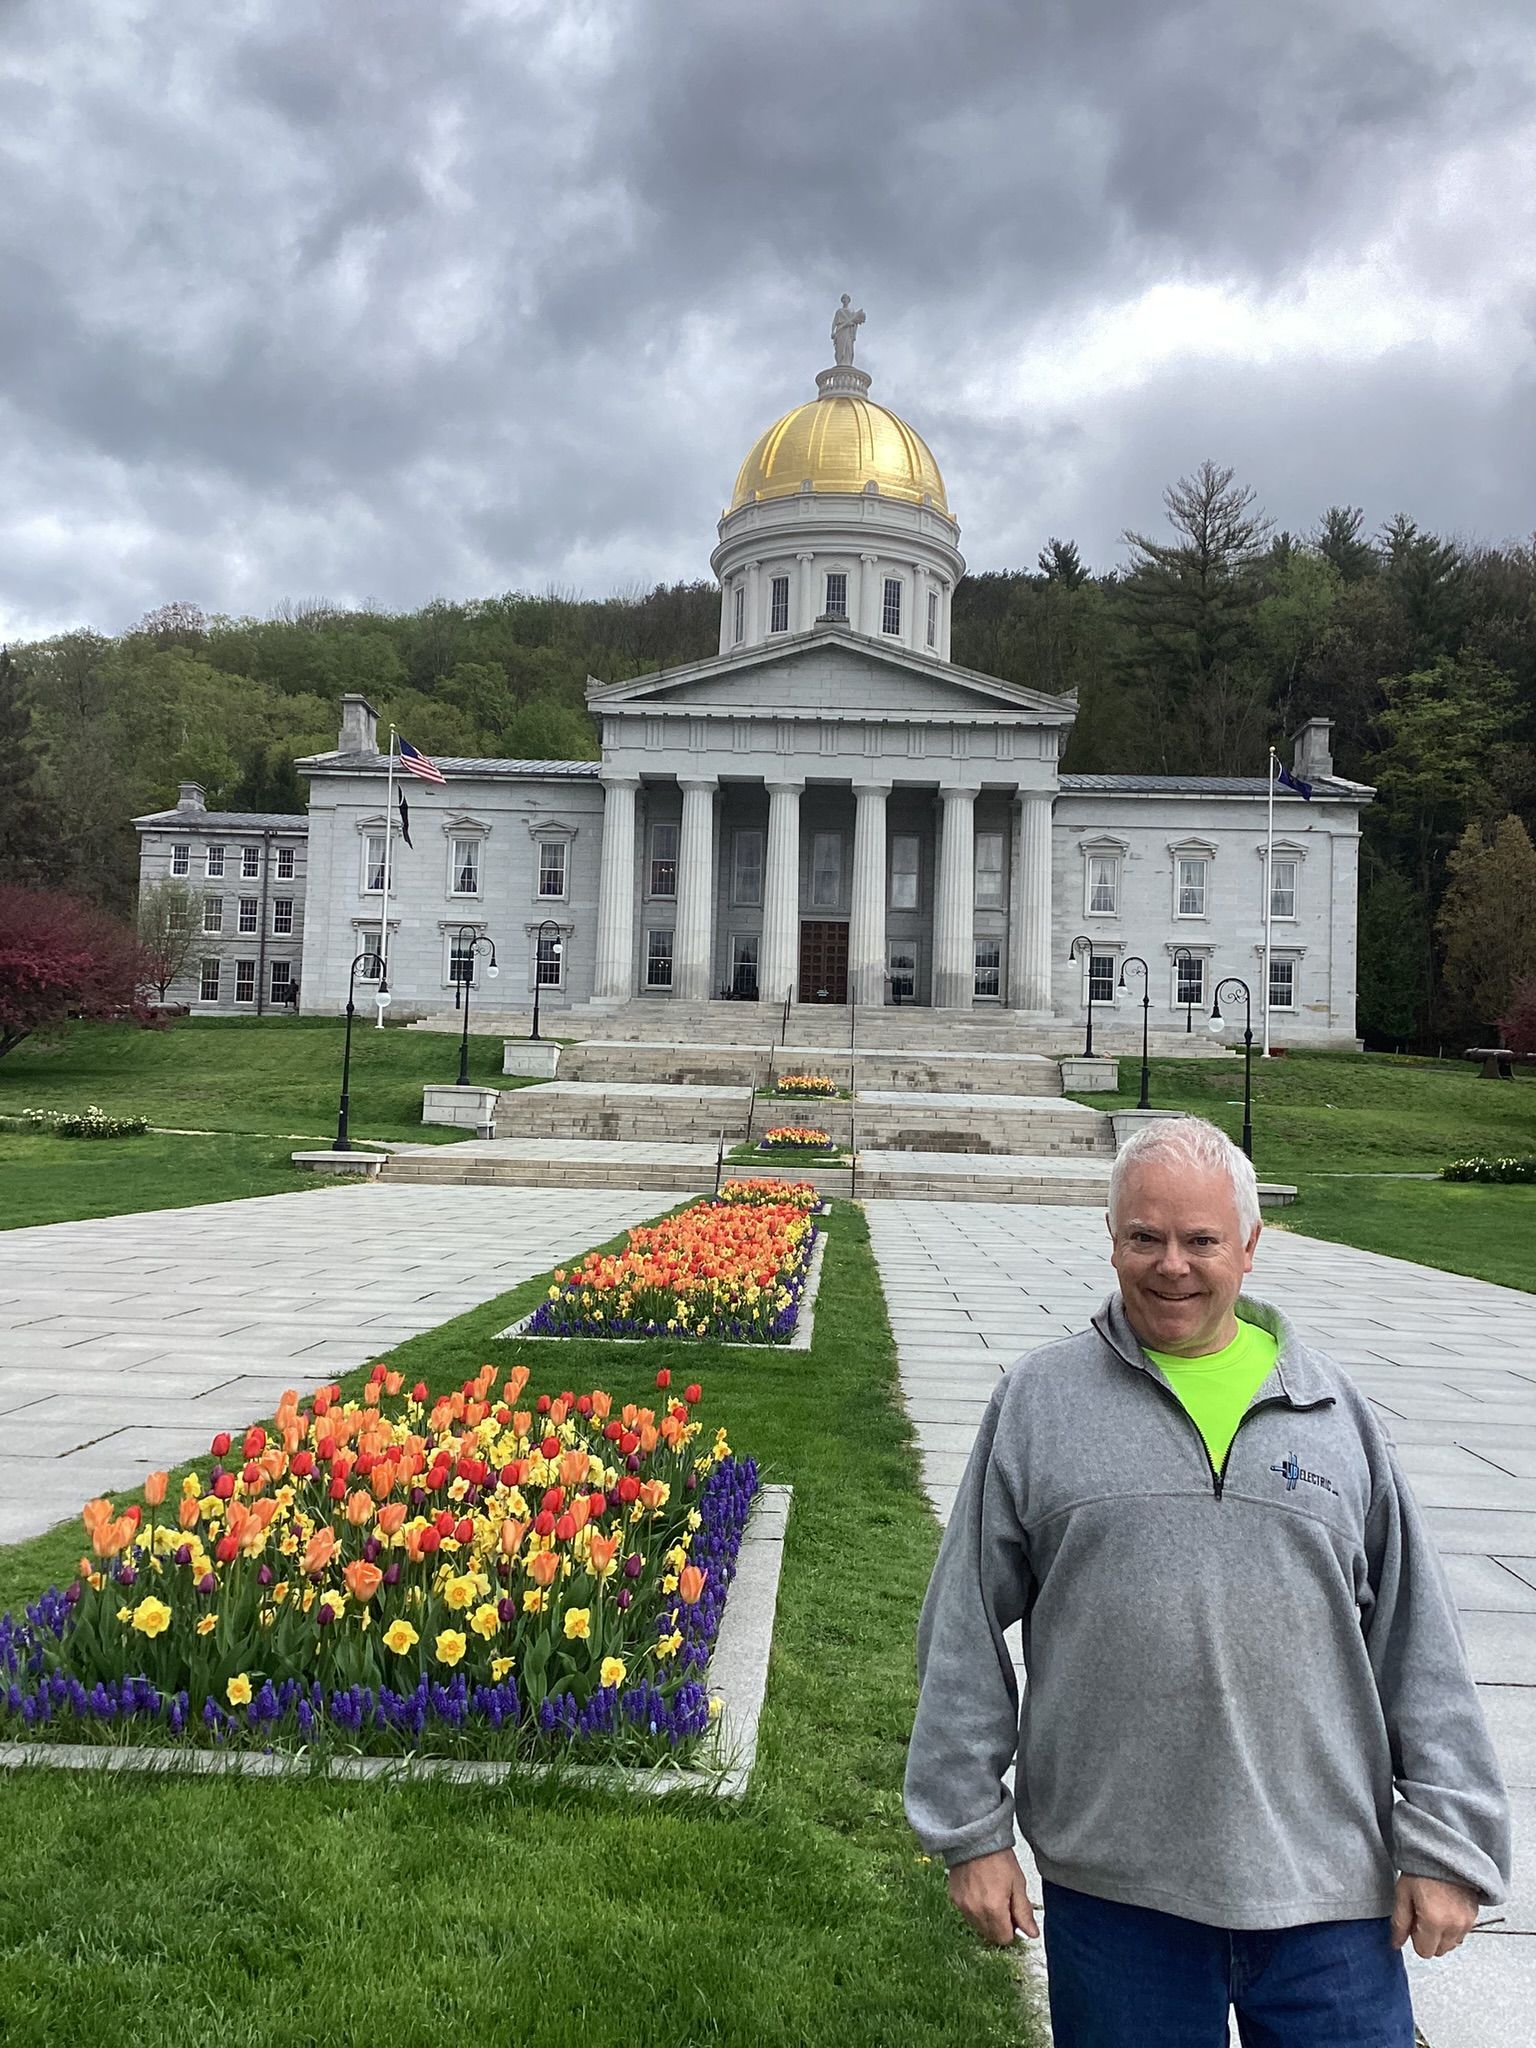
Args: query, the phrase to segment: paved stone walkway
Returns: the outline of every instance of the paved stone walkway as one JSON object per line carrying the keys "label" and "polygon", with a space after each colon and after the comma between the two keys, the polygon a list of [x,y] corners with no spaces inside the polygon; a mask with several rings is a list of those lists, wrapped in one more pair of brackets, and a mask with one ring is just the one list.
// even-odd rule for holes
{"label": "paved stone walkway", "polygon": [[590,1247],[657,1210],[658,1196],[633,1190],[399,1187],[366,1185],[0,1232],[0,1543],[40,1533],[104,1490],[134,1486],[146,1472],[202,1452],[215,1432],[268,1416],[285,1386],[312,1387]]}
{"label": "paved stone walkway", "polygon": [[[1416,2010],[1430,2048],[1533,2048],[1536,2010],[1536,1296],[1272,1229],[1262,1241],[1251,1284],[1348,1369],[1382,1412],[1436,1536],[1459,1604],[1470,1656],[1512,1793],[1516,1832],[1516,1880],[1502,1929],[1473,1936],[1455,1956],[1431,1966],[1410,1958]],[[866,1211],[897,1340],[904,1394],[918,1437],[925,1483],[940,1519],[947,1519],[983,1408],[1000,1370],[1029,1348],[1082,1326],[1113,1284],[1102,1212],[1080,1208],[888,1201]]]}

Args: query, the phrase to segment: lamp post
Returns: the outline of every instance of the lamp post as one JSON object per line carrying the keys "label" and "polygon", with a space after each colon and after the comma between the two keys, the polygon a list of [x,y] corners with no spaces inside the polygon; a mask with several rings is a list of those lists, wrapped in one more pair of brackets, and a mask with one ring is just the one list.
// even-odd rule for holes
{"label": "lamp post", "polygon": [[[350,1047],[355,1006],[355,978],[360,966],[367,962],[371,971],[376,970],[382,975],[384,964],[380,956],[369,950],[354,957],[350,967],[348,999],[345,1010],[344,1055],[336,1134],[333,1150],[347,1153],[351,1148],[348,1130],[349,1108]],[[383,1010],[388,1007],[391,999],[387,986],[382,981],[376,994],[381,1024]]]}
{"label": "lamp post", "polygon": [[541,984],[539,956],[544,934],[547,929],[555,933],[552,948],[558,967],[562,948],[560,927],[557,921],[547,918],[539,924],[535,936],[534,975],[534,999],[530,1039],[537,1042],[540,1038],[539,1024]]}
{"label": "lamp post", "polygon": [[1088,965],[1087,984],[1087,1021],[1084,1057],[1093,1057],[1093,1006],[1094,1002],[1092,964],[1093,940],[1085,935],[1080,935],[1071,942],[1069,949],[1069,962],[1076,962],[1080,948],[1086,948]]}
{"label": "lamp post", "polygon": [[[469,1086],[468,1043],[470,1000],[476,952],[482,944],[489,948],[487,979],[495,979],[499,973],[494,942],[484,933],[477,932],[473,926],[462,925],[455,934],[455,1005],[459,1006],[462,989],[463,1020],[457,1086]],[[467,960],[469,973],[461,976],[459,967]]]}
{"label": "lamp post", "polygon": [[1253,1042],[1251,990],[1241,977],[1226,977],[1218,982],[1214,994],[1212,1011],[1208,1020],[1208,1029],[1216,1036],[1224,1029],[1220,1006],[1223,994],[1228,990],[1241,990],[1245,1004],[1244,1049],[1244,1112],[1241,1148],[1251,1163],[1253,1155],[1251,1104],[1251,1063]]}
{"label": "lamp post", "polygon": [[1142,1007],[1143,1015],[1139,1110],[1150,1109],[1149,1092],[1149,1063],[1148,1056],[1150,993],[1148,964],[1139,956],[1130,956],[1122,961],[1118,984],[1121,989],[1126,988],[1126,970],[1133,965],[1140,968],[1143,985]]}
{"label": "lamp post", "polygon": [[[1176,949],[1173,955],[1176,971],[1180,962],[1194,963],[1197,957],[1187,948],[1181,947]],[[1192,1034],[1192,1018],[1195,999],[1192,994],[1186,1000],[1186,1035]],[[1193,977],[1187,979],[1186,986],[1193,988]]]}

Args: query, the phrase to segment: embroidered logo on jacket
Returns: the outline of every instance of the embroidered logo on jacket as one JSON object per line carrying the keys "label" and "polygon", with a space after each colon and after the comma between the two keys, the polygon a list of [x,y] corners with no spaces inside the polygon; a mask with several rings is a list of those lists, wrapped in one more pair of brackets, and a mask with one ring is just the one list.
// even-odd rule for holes
{"label": "embroidered logo on jacket", "polygon": [[1335,1491],[1333,1484],[1327,1477],[1301,1468],[1294,1454],[1289,1454],[1284,1461],[1271,1465],[1270,1470],[1284,1477],[1287,1492],[1293,1492],[1299,1483],[1313,1485],[1331,1493]]}

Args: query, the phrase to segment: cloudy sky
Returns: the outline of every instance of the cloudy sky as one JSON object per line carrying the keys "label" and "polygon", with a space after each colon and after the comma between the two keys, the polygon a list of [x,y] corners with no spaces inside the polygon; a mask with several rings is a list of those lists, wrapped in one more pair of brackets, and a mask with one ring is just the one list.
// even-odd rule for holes
{"label": "cloudy sky", "polygon": [[1488,540],[1536,528],[1536,44],[1521,0],[930,0],[191,0],[0,0],[0,638],[86,625],[114,632],[171,597],[238,614],[308,597],[399,607],[520,587],[598,593],[705,574],[721,503],[755,433],[812,390],[841,290],[868,311],[858,358],[938,454],[973,569],[1029,564],[1049,533],[1073,536],[1096,567],[1119,560],[1121,529],[1158,523],[1162,485],[1208,456],[1235,465],[1280,524],[1303,530],[1334,500]]}

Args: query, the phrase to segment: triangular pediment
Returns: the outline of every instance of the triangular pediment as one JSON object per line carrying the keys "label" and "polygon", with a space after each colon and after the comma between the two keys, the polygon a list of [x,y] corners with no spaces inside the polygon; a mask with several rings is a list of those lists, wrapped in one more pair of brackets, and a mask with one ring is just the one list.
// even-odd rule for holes
{"label": "triangular pediment", "polygon": [[1043,723],[1071,724],[1078,710],[1074,696],[1056,697],[846,631],[822,629],[611,685],[589,678],[586,701],[594,712],[642,708],[657,713],[713,710],[767,716],[797,711],[895,718],[962,716],[1010,712]]}

